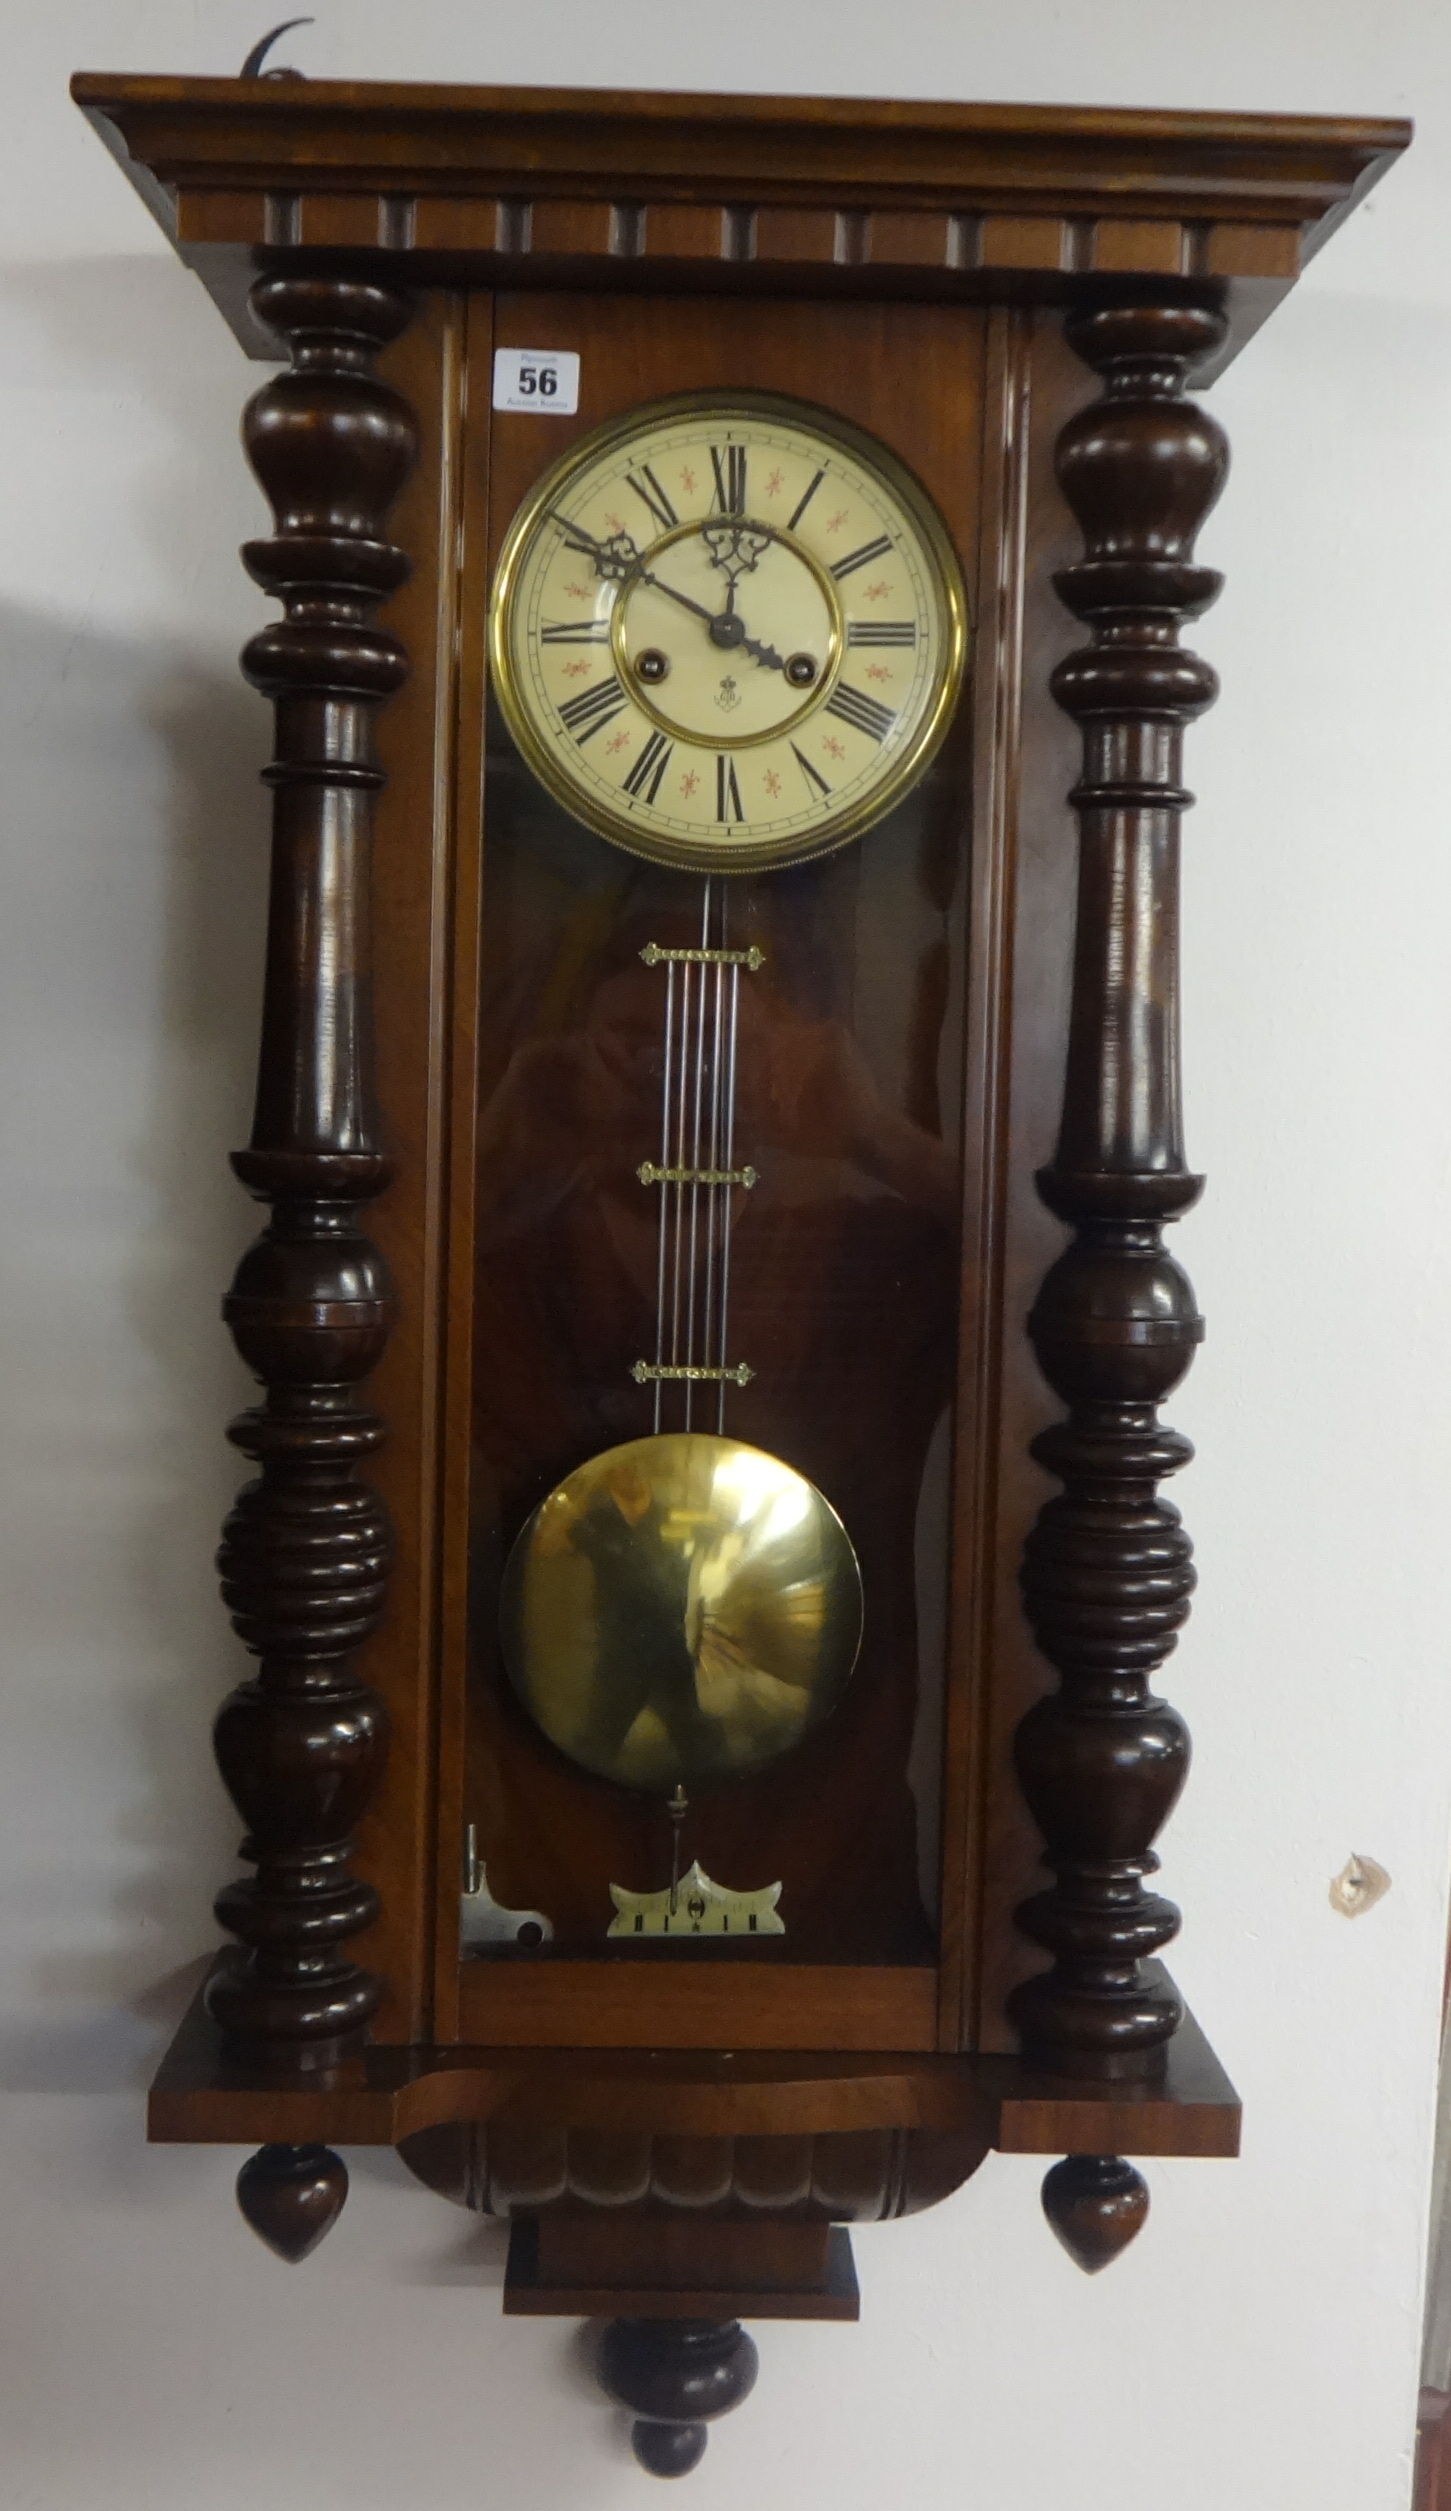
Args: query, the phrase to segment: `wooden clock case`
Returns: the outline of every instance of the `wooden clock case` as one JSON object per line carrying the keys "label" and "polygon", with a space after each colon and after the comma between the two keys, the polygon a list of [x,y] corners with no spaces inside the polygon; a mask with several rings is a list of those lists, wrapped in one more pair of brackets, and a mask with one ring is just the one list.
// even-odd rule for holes
{"label": "wooden clock case", "polygon": [[[285,2257],[303,2256],[336,2217],[348,2184],[332,2143],[394,2144],[432,2188],[513,2219],[506,2310],[614,2315],[603,2362],[649,2467],[681,2473],[754,2370],[739,2316],[854,2316],[848,2225],[935,2203],[995,2149],[1059,2156],[1044,2203],[1078,2262],[1100,2267],[1140,2228],[1147,2192],[1124,2154],[1232,2155],[1238,2103],[1158,1960],[1178,1913],[1144,1886],[1188,1757],[1182,1722],[1148,1687],[1188,1609],[1189,1542],[1156,1487],[1190,1452],[1157,1418],[1203,1328],[1161,1231],[1195,1200],[1180,1131],[1176,979],[1182,729],[1214,698],[1214,674],[1178,640],[1219,589],[1193,545],[1227,467],[1222,433],[1185,393],[1220,372],[1410,135],[1394,122],[81,75],[74,95],[251,355],[291,362],[250,404],[246,445],[277,521],[244,561],[285,612],[247,646],[244,670],[276,702],[275,836],[257,1120],[236,1172],[272,1210],[225,1303],[235,1340],[267,1391],[230,1434],[260,1469],[227,1523],[221,1571],[238,1632],[261,1664],[221,1710],[216,1747],[256,1871],[217,1902],[234,1937],[161,2067],[149,2110],[153,2138],[259,2144],[238,2185],[247,2218]],[[459,1857],[469,1802],[465,1591],[474,1319],[475,1136],[490,872],[484,629],[491,560],[519,498],[582,429],[662,393],[744,385],[825,403],[887,441],[926,481],[953,532],[969,586],[974,649],[948,779],[943,913],[959,957],[961,1238],[936,1936],[913,1956],[721,1964],[459,1960]],[[490,412],[496,347],[579,350],[583,393],[574,419]]]}

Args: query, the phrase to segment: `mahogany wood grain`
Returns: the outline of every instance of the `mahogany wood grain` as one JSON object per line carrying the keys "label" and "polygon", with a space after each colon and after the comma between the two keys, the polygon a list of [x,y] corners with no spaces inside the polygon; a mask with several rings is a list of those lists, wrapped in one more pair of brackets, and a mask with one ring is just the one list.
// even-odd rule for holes
{"label": "mahogany wood grain", "polygon": [[935,2045],[937,1976],[934,1967],[671,1960],[652,1957],[636,1960],[519,1960],[464,1965],[459,1985],[459,2030],[465,2041],[495,2045],[683,2048],[729,2046],[753,2049],[795,2046],[845,2050],[929,2050]]}
{"label": "mahogany wood grain", "polygon": [[497,306],[491,294],[459,299],[464,325],[454,390],[456,483],[449,576],[450,630],[455,666],[449,811],[447,951],[440,977],[450,1049],[444,1124],[444,1253],[439,1285],[439,1365],[442,1483],[437,1558],[439,1719],[433,1830],[427,1846],[434,1865],[433,2037],[442,2043],[460,2038],[459,1902],[466,1809],[471,1484],[458,1462],[468,1455],[474,1404],[476,1160],[482,924],[481,880],[487,709],[487,642],[477,629],[486,612],[491,556],[487,531],[493,446],[491,428],[466,423],[470,386],[491,371]]}
{"label": "mahogany wood grain", "polygon": [[[1076,827],[1069,800],[1078,749],[1075,729],[1050,694],[1051,671],[1076,641],[1075,626],[1054,591],[1053,575],[1080,553],[1081,542],[1053,471],[1057,435],[1073,412],[1093,398],[1096,380],[1067,347],[1059,320],[1040,313],[1016,318],[1027,331],[1021,380],[1022,553],[1014,598],[1021,609],[1022,655],[993,739],[1005,745],[1004,792],[994,806],[1012,862],[1003,910],[1003,1039],[997,1075],[997,1114],[1008,1149],[999,1175],[1001,1214],[993,1288],[998,1364],[982,1499],[990,1537],[979,1605],[985,1666],[977,2008],[964,2033],[971,2046],[1009,2052],[1019,2044],[1006,2010],[1011,1988],[1042,1959],[1013,1923],[1016,1906],[1041,1879],[1042,1840],[1018,1785],[1013,1756],[1014,1729],[1053,1679],[1024,1615],[1019,1579],[1024,1542],[1052,1486],[1031,1445],[1059,1410],[1023,1329],[1039,1284],[1064,1244],[1066,1233],[1036,1192],[1035,1173],[1053,1154],[1067,1051],[1075,921]],[[975,846],[985,841],[985,804],[975,818]]]}
{"label": "mahogany wood grain", "polygon": [[983,2041],[993,1696],[1001,1648],[998,1561],[1004,1373],[1019,1342],[1006,1297],[1013,1165],[1011,1091],[1018,893],[1025,580],[1032,424],[1033,324],[1017,309],[997,309],[989,319],[985,348],[979,539],[972,617],[972,801],[963,1082],[961,1263],[953,1459],[952,1546],[943,1741],[939,1922],[939,2048],[968,2048]]}

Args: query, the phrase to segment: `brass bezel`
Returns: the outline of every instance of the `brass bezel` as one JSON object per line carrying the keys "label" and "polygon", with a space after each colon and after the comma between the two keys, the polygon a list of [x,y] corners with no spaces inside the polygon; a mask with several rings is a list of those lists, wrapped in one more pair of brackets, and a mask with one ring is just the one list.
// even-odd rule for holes
{"label": "brass bezel", "polygon": [[[827,409],[793,395],[744,389],[671,395],[638,405],[586,433],[544,472],[518,508],[505,536],[491,589],[488,626],[489,670],[506,726],[525,764],[570,817],[633,856],[681,869],[742,874],[800,863],[838,850],[862,836],[893,809],[923,774],[946,736],[964,682],[970,625],[963,569],[955,546],[931,496],[901,459],[877,438]],[[542,739],[517,684],[508,635],[520,566],[546,511],[572,479],[616,445],[665,423],[705,413],[747,423],[766,418],[818,435],[880,478],[915,524],[943,601],[947,626],[928,704],[881,781],[853,804],[789,835],[729,845],[657,834],[577,785],[562,771],[558,748]],[[824,676],[819,703],[824,704],[832,683]],[[815,556],[798,544],[810,564]]]}

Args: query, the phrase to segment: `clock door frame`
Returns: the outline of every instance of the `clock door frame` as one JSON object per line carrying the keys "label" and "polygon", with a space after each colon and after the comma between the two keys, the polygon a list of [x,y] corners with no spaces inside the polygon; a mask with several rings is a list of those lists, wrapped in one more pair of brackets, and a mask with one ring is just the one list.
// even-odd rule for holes
{"label": "clock door frame", "polygon": [[[492,448],[487,521],[464,497],[460,670],[472,690],[481,676],[474,652],[503,535],[542,470],[599,422],[678,391],[749,388],[809,399],[885,441],[932,493],[974,583],[982,566],[978,505],[987,317],[977,308],[780,301],[764,306],[640,296],[516,294],[472,302],[469,315],[465,434],[488,412]],[[770,1953],[748,1964],[587,1959],[458,1964],[450,1840],[463,1837],[457,1709],[466,1689],[465,1632],[456,1619],[444,1631],[439,1920],[433,2036],[488,2043],[917,2049],[957,2046],[958,2018],[972,2003],[979,1941],[975,1890],[964,1908],[956,1876],[976,1872],[977,1786],[944,1790],[942,1866],[952,1874],[945,1961],[808,1963]],[[464,1544],[472,1248],[462,1214],[450,1261],[445,1381],[450,1391],[446,1484],[456,1501],[444,1544]],[[581,356],[582,407],[567,420],[488,411],[492,353],[505,347],[572,348]],[[979,1671],[966,1643],[961,1596],[984,1572],[960,1526],[950,1550],[949,1585],[959,1591],[946,1650],[943,1757],[978,1771]],[[473,786],[460,788],[454,826],[461,879],[475,895],[481,868],[463,857],[482,840],[482,923],[488,915],[489,804]],[[970,752],[955,744],[961,873],[955,913],[962,918],[972,882]],[[466,1025],[478,984],[471,910],[459,923],[456,1011]],[[974,1170],[979,1162],[979,1078],[967,1057]],[[450,1151],[454,1170],[468,1167],[473,1143],[465,1130]],[[461,1557],[444,1574],[451,1595],[464,1587]],[[970,676],[960,702],[971,709]]]}
{"label": "clock door frame", "polygon": [[[382,613],[411,655],[409,681],[378,718],[383,785],[374,808],[375,1017],[382,1124],[398,1175],[369,1221],[398,1289],[398,1321],[371,1390],[390,1432],[370,1469],[400,1538],[386,1622],[369,1649],[369,1679],[387,1700],[394,1733],[388,1769],[360,1833],[356,1867],[380,1892],[380,1917],[356,1951],[389,1985],[373,2034],[383,2041],[650,2039],[645,1979],[624,2017],[602,1981],[594,2015],[577,1978],[558,1996],[511,1987],[488,2012],[483,1988],[459,1990],[457,1869],[451,1843],[461,1836],[466,1403],[486,653],[481,636],[492,557],[477,519],[491,511],[495,547],[512,510],[512,485],[490,504],[491,426],[479,423],[478,402],[495,345],[575,345],[581,336],[575,300],[438,291],[379,365],[419,415],[420,458],[389,525],[413,554],[439,552]],[[734,2044],[838,2047],[1011,2048],[1003,1997],[1035,1963],[1010,1914],[1033,1881],[1041,1842],[1011,1772],[1012,1731],[1049,1678],[1023,1623],[1016,1573],[1023,1539],[1052,1486],[1026,1449],[1057,1412],[1020,1327],[1062,1234],[1033,1189],[1033,1171],[1051,1155],[1061,1101],[1074,924],[1073,733],[1045,686],[1076,630],[1051,593],[1051,569],[1075,555],[1075,528],[1052,478],[1052,445],[1065,416],[1095,392],[1050,315],[994,307],[958,316],[981,332],[981,397],[961,459],[982,480],[973,545],[965,550],[973,639],[962,703],[972,711],[963,1149],[964,1224],[953,1514],[953,1622],[943,1769],[940,1931],[936,1977],[855,1970],[812,1978],[819,2019],[802,2034],[802,1972],[753,2021],[744,2003],[718,2037]],[[513,422],[545,435],[540,458],[569,439],[557,421]],[[677,2033],[695,2044],[705,2014],[684,2008]]]}

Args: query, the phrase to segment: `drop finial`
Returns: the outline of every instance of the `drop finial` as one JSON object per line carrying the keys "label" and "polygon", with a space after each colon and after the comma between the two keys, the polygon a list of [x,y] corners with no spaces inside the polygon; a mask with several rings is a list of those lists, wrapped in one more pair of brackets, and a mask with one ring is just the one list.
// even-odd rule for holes
{"label": "drop finial", "polygon": [[1047,2174],[1042,2189],[1043,2210],[1059,2242],[1082,2270],[1093,2275],[1115,2260],[1143,2228],[1149,2209],[1149,2188],[1139,2171],[1122,2157],[1072,2155],[1057,2163]]}

